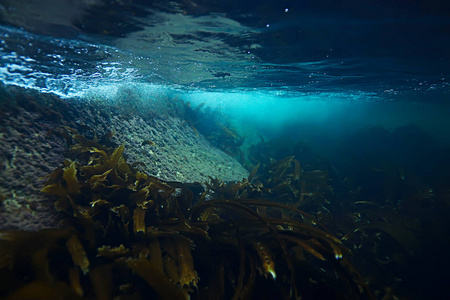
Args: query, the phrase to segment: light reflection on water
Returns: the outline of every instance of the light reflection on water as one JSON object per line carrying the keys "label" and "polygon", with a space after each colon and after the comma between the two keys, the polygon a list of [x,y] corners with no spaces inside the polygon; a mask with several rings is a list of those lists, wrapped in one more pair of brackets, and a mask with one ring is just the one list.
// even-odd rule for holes
{"label": "light reflection on water", "polygon": [[[37,14],[31,14],[43,0],[35,0],[24,6],[6,0],[0,21],[7,24],[0,26],[0,79],[3,83],[23,86],[54,93],[64,97],[82,96],[85,90],[117,84],[137,83],[158,85],[181,91],[259,92],[284,96],[321,95],[330,101],[344,97],[353,100],[360,98],[383,100],[444,98],[450,91],[448,68],[450,63],[444,53],[449,44],[437,29],[449,23],[440,17],[434,23],[425,18],[417,18],[412,20],[352,17],[302,12],[295,6],[277,11],[262,13],[245,8],[225,11],[196,7],[186,7],[184,2],[145,7],[131,4],[121,11],[111,8],[113,15],[104,12],[103,1],[84,2],[73,8],[67,2],[58,9],[43,9]],[[436,31],[421,43],[426,28]],[[403,27],[412,29],[393,33],[389,31]],[[415,31],[419,34],[418,41],[411,41]],[[91,17],[97,14],[99,19]]]}

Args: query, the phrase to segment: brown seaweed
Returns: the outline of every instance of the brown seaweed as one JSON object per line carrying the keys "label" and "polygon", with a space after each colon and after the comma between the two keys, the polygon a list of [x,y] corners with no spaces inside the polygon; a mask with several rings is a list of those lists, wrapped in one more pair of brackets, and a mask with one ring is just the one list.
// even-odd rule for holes
{"label": "brown seaweed", "polygon": [[[32,249],[26,247],[37,235],[24,233],[3,233],[0,241],[2,274],[8,274],[13,285],[2,287],[1,294],[15,300],[35,290],[37,296],[28,299],[51,298],[57,290],[69,298],[93,298],[104,299],[133,297],[133,299],[204,299],[212,296],[218,299],[260,298],[269,288],[279,298],[285,299],[301,297],[304,288],[320,281],[332,292],[337,285],[345,284],[347,290],[336,292],[343,299],[372,298],[372,294],[349,260],[350,252],[312,216],[293,206],[247,197],[274,193],[288,179],[297,183],[303,178],[293,156],[271,166],[277,176],[275,187],[268,188],[259,181],[255,170],[254,179],[231,184],[213,180],[208,185],[210,190],[218,191],[213,200],[205,201],[207,192],[193,194],[188,185],[166,182],[135,170],[127,164],[123,156],[124,145],[112,149],[99,145],[96,140],[87,140],[72,129],[68,132],[76,142],[72,145],[70,154],[75,160],[67,160],[48,177],[42,192],[56,196],[55,208],[67,214],[66,230],[40,231],[41,241]],[[338,277],[333,280],[307,270],[314,269],[314,258],[326,262],[330,271],[337,271]],[[14,268],[26,268],[30,257],[32,262],[27,280],[15,277]],[[55,252],[61,260],[57,266],[49,260]],[[211,280],[211,274],[217,275],[217,280]]]}

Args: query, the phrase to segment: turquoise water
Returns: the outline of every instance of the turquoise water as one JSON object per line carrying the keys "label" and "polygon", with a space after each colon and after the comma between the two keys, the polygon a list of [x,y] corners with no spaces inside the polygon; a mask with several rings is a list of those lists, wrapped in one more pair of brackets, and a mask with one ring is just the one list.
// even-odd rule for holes
{"label": "turquoise water", "polygon": [[[258,128],[261,119],[265,119],[268,134],[276,134],[294,119],[333,126],[337,123],[343,130],[379,124],[391,128],[411,123],[418,124],[428,131],[450,127],[445,114],[449,96],[450,44],[448,11],[442,2],[402,4],[345,1],[339,5],[324,0],[313,3],[285,1],[274,3],[270,1],[241,3],[216,1],[147,3],[143,1],[111,2],[98,1],[73,3],[65,0],[47,6],[45,0],[23,3],[2,0],[1,13],[0,80],[6,84],[17,85],[68,98],[98,98],[111,101],[130,88],[150,98],[178,97],[195,104],[203,103],[222,111],[237,122],[237,128],[249,125],[239,123],[243,120]],[[446,139],[447,132],[437,132],[438,137]],[[398,105],[382,105],[394,102]]]}
{"label": "turquoise water", "polygon": [[[105,1],[36,0],[28,1],[0,0],[0,82],[55,95],[65,99],[104,101],[114,103],[126,99],[148,102],[179,98],[204,113],[211,111],[220,123],[203,123],[206,127],[223,123],[240,137],[246,137],[241,148],[246,154],[258,152],[254,145],[273,146],[288,156],[295,155],[302,166],[310,153],[315,153],[314,159],[329,172],[329,183],[336,193],[331,197],[342,202],[323,204],[337,214],[344,205],[359,224],[371,229],[358,207],[372,203],[378,212],[390,209],[402,217],[380,216],[395,229],[395,220],[421,222],[420,231],[411,229],[420,241],[414,250],[403,249],[399,257],[389,251],[396,242],[391,239],[382,244],[366,237],[369,245],[353,249],[364,274],[394,274],[395,281],[377,286],[396,286],[401,294],[415,299],[444,297],[444,275],[435,272],[435,264],[448,268],[447,256],[449,227],[446,218],[450,201],[449,167],[450,121],[450,5],[443,1],[333,1],[329,0],[309,1]],[[274,150],[270,159],[281,159]]]}
{"label": "turquoise water", "polygon": [[323,1],[314,4],[270,1],[226,4],[219,1],[147,3],[143,1],[116,2],[80,1],[76,5],[67,0],[46,6],[44,0],[24,3],[2,1],[1,14],[2,66],[1,78],[3,82],[30,87],[68,97],[82,96],[84,91],[94,87],[118,83],[150,83],[181,92],[236,92],[249,93],[256,91],[270,95],[302,98],[311,94],[330,99],[343,97],[349,101],[377,99],[384,101],[403,99],[410,101],[443,101],[449,90],[448,78],[450,45],[448,33],[449,21],[447,12],[430,4],[403,5],[368,3],[364,5],[349,2],[337,7]]}

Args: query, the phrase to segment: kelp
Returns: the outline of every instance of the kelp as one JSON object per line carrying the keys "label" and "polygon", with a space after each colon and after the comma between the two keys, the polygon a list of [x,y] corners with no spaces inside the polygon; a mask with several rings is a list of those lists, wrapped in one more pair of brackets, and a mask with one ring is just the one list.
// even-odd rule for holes
{"label": "kelp", "polygon": [[[212,180],[207,191],[199,191],[197,186],[163,181],[136,170],[125,162],[123,155],[124,145],[111,149],[99,144],[95,136],[93,141],[84,138],[72,129],[67,129],[73,140],[68,159],[48,177],[42,192],[55,196],[55,209],[66,213],[64,229],[43,231],[38,233],[2,233],[0,241],[2,275],[9,277],[7,284],[2,286],[1,295],[17,300],[24,295],[29,299],[51,298],[57,290],[70,299],[112,299],[203,299],[212,297],[216,299],[238,299],[259,298],[269,294],[276,298],[287,299],[308,298],[308,291],[322,289],[342,299],[374,298],[349,259],[352,252],[346,248],[312,216],[293,206],[261,199],[260,195],[268,195],[279,189],[264,187],[256,171],[245,181],[230,184]],[[301,182],[303,175],[293,157],[271,166],[278,178],[285,176],[296,183]],[[321,276],[316,263],[330,272],[336,271],[336,277]],[[32,248],[27,247],[39,236],[41,241]],[[275,187],[284,182],[275,180]],[[35,289],[36,297],[30,294]]]}
{"label": "kelp", "polygon": [[213,192],[223,198],[259,198],[270,199],[276,202],[288,204],[301,208],[309,206],[315,207],[318,211],[327,209],[323,206],[328,203],[327,196],[333,193],[333,189],[328,184],[328,172],[323,170],[314,170],[306,171],[302,169],[299,161],[293,156],[288,156],[278,161],[271,159],[271,164],[265,165],[258,163],[252,170],[248,178],[240,182],[229,183],[225,184],[219,180],[211,178],[207,186]]}

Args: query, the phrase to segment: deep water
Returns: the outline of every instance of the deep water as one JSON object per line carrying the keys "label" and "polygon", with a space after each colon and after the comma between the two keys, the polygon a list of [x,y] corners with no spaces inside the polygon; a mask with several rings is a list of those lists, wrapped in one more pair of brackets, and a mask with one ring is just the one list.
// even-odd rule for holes
{"label": "deep water", "polygon": [[305,194],[308,201],[291,203],[315,216],[353,252],[353,263],[380,299],[444,299],[447,294],[444,271],[450,268],[447,250],[450,245],[450,81],[450,4],[442,0],[420,1],[328,1],[222,1],[218,0],[154,1],[133,0],[127,1],[60,1],[42,0],[24,1],[0,0],[0,80],[5,87],[16,86],[45,95],[55,95],[68,102],[104,103],[129,107],[131,113],[144,110],[146,106],[167,101],[168,106],[180,100],[186,122],[213,145],[236,159],[250,172],[259,164],[259,172],[270,170],[270,165],[293,155],[304,173],[322,170],[326,174],[325,185]]}

